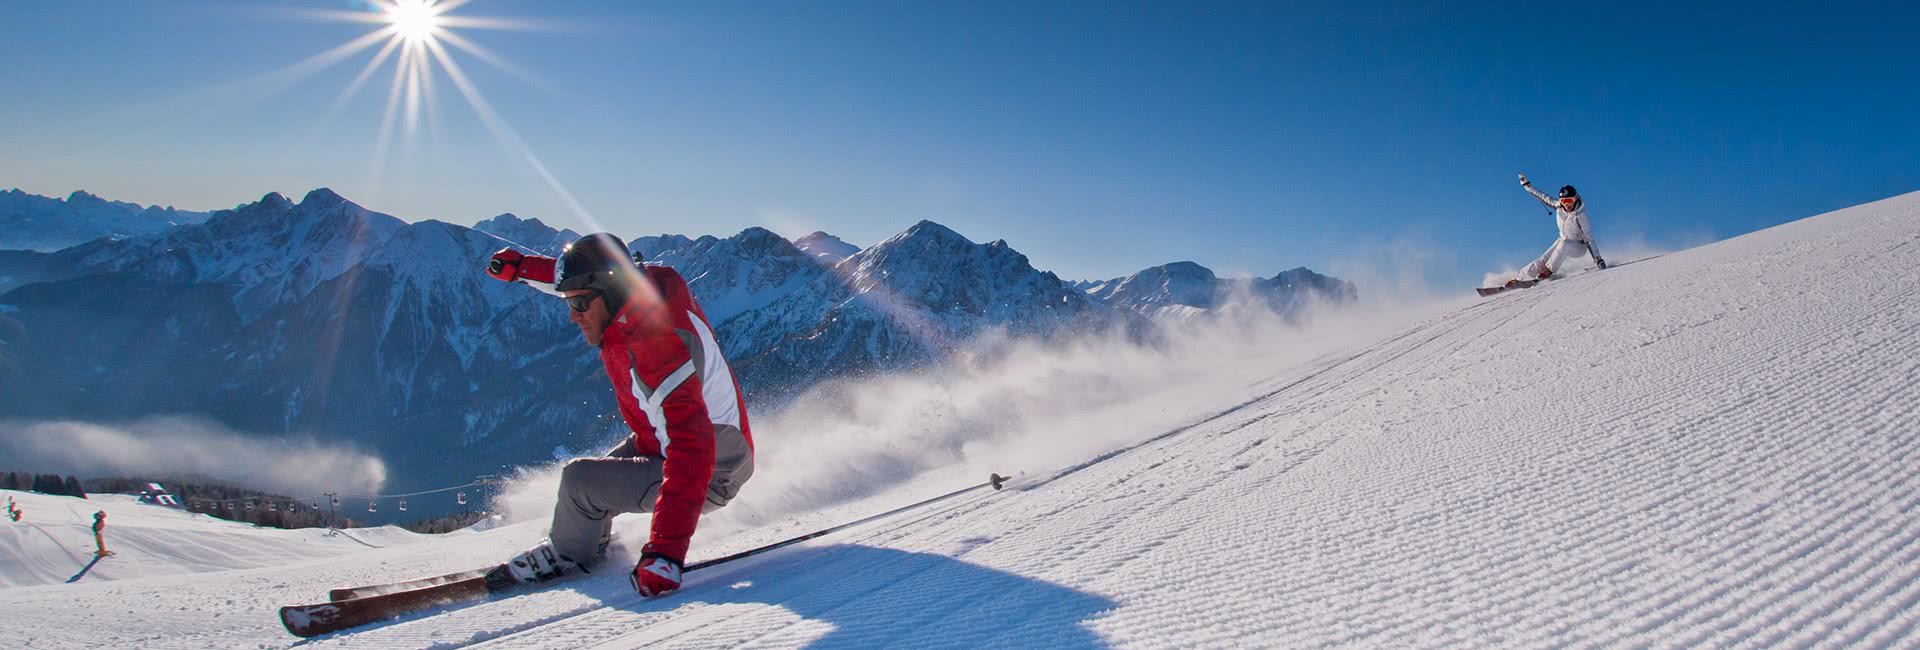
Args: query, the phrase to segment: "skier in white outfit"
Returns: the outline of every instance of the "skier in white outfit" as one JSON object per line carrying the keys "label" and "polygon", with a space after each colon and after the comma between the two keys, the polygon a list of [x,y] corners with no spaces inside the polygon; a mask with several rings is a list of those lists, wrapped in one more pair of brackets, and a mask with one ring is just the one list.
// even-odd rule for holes
{"label": "skier in white outfit", "polygon": [[1521,277],[1509,282],[1509,286],[1521,280],[1543,280],[1551,278],[1562,262],[1583,255],[1590,255],[1598,267],[1603,270],[1607,268],[1607,264],[1595,247],[1584,201],[1572,185],[1562,186],[1556,200],[1533,188],[1526,176],[1520,173],[1519,180],[1526,191],[1555,212],[1560,238],[1544,253],[1523,270]]}

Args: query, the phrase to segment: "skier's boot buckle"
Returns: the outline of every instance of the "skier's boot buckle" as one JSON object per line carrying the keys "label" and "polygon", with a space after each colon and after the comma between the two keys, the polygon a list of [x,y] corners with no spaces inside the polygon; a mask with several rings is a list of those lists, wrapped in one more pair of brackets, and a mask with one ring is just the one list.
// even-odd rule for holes
{"label": "skier's boot buckle", "polygon": [[508,564],[509,570],[517,581],[529,584],[546,581],[563,575],[568,568],[576,565],[572,562],[554,552],[550,544],[543,543],[515,557]]}

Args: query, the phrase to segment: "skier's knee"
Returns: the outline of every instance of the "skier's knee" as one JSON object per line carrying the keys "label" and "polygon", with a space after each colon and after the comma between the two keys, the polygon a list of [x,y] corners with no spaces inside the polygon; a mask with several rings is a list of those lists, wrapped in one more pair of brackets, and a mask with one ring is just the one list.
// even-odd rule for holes
{"label": "skier's knee", "polygon": [[561,475],[561,490],[565,491],[571,486],[578,486],[580,481],[584,480],[591,471],[593,459],[581,458],[568,462],[563,468]]}

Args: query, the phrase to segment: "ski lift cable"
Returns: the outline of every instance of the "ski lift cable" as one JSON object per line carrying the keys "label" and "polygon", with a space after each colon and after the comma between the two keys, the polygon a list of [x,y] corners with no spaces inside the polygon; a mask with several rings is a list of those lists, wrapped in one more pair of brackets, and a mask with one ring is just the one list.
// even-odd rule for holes
{"label": "ski lift cable", "polygon": [[400,498],[440,493],[487,485],[488,481],[473,481],[465,484],[400,494],[363,495],[341,494],[342,497],[376,499]]}
{"label": "ski lift cable", "polygon": [[[331,499],[346,498],[375,500],[401,498],[434,494],[483,486],[500,482],[481,480],[458,485],[401,494],[352,494],[340,493],[327,496]],[[259,503],[275,502],[290,503],[299,502],[303,498],[236,497],[227,499],[219,499],[197,498],[192,500],[207,503],[219,504],[252,502]]]}

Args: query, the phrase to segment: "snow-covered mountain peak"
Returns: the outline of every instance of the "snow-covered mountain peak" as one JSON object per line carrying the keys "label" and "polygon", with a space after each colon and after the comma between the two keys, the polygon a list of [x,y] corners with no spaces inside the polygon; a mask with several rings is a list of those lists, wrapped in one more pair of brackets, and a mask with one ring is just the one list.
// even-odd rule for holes
{"label": "snow-covered mountain peak", "polygon": [[506,212],[476,223],[474,228],[486,231],[481,227],[490,226],[518,226],[524,224],[539,227],[547,227],[539,218],[522,218],[511,212]]}
{"label": "snow-covered mountain peak", "polygon": [[846,242],[835,236],[823,231],[816,231],[793,242],[795,246],[817,262],[830,266],[837,263],[858,252],[860,248]]}
{"label": "snow-covered mountain peak", "polygon": [[935,242],[951,245],[959,244],[972,245],[972,241],[948,227],[930,220],[921,220],[882,244],[896,246],[909,242]]}
{"label": "snow-covered mountain peak", "polygon": [[1182,261],[1148,268],[1127,277],[1099,283],[1089,287],[1088,294],[1095,299],[1107,304],[1149,314],[1157,313],[1172,307],[1181,307],[1205,310],[1216,306],[1221,289],[1221,284],[1215,273],[1207,268],[1191,261]]}
{"label": "snow-covered mountain peak", "polygon": [[77,190],[70,193],[66,200],[71,204],[81,205],[86,204],[105,204],[110,202],[96,195],[84,190]]}
{"label": "snow-covered mountain peak", "polygon": [[321,187],[309,191],[303,198],[299,205],[304,209],[317,210],[332,208],[344,204],[351,204],[356,208],[360,207],[341,196],[329,188]]}
{"label": "snow-covered mountain peak", "polygon": [[647,253],[646,261],[672,266],[689,282],[710,321],[718,324],[746,311],[758,309],[797,290],[824,272],[824,268],[811,262],[804,252],[776,233],[761,227],[750,227],[726,239],[706,236],[692,241],[680,236],[646,237],[629,246]]}
{"label": "snow-covered mountain peak", "polygon": [[570,229],[558,230],[546,224],[537,218],[522,218],[510,213],[504,213],[478,223],[472,228],[534,251],[551,256],[557,255],[566,245],[579,238],[580,234]]}
{"label": "snow-covered mountain peak", "polygon": [[266,193],[259,201],[216,213],[206,223],[218,235],[236,234],[240,232],[272,232],[297,235],[301,238],[314,237],[328,237],[343,233],[365,233],[349,235],[358,238],[370,237],[382,241],[405,223],[387,214],[369,210],[325,188],[310,191],[298,205],[277,192]]}
{"label": "snow-covered mountain peak", "polygon": [[1157,267],[1171,276],[1193,277],[1194,276],[1215,277],[1214,272],[1198,263],[1190,261],[1178,261]]}
{"label": "snow-covered mountain peak", "polygon": [[121,241],[100,240],[62,252],[62,265],[73,269],[76,274],[103,272],[135,273],[152,280],[180,283],[213,282],[231,285],[236,308],[245,323],[275,305],[300,299],[316,285],[353,267],[405,225],[400,219],[364,209],[327,189],[311,191],[298,206],[277,192],[265,194],[259,201],[212,214],[204,223],[179,226],[152,235]]}
{"label": "snow-covered mountain peak", "polygon": [[756,250],[779,250],[783,252],[790,250],[798,250],[794,245],[783,237],[765,228],[754,226],[745,229],[733,237],[744,247]]}
{"label": "snow-covered mountain peak", "polygon": [[234,211],[245,211],[252,207],[263,210],[284,210],[292,208],[294,204],[279,192],[269,192],[256,202],[239,206]]}
{"label": "snow-covered mountain peak", "polygon": [[1051,273],[1035,269],[1026,257],[1002,241],[980,245],[938,223],[924,220],[888,240],[850,256],[836,267],[856,295],[882,291],[889,305],[917,307],[935,313],[961,314],[1011,321],[1025,320],[1035,308],[1050,310],[1063,307],[1075,312],[1090,305],[1085,295],[1070,289]]}
{"label": "snow-covered mountain peak", "polygon": [[1357,298],[1357,290],[1352,283],[1315,272],[1305,267],[1296,267],[1255,283],[1260,291],[1270,296],[1277,296],[1282,294],[1305,295],[1311,294],[1323,299],[1338,301],[1351,301]]}
{"label": "snow-covered mountain peak", "polygon": [[1357,296],[1353,284],[1299,267],[1282,272],[1270,278],[1221,278],[1208,268],[1189,260],[1148,268],[1129,276],[1102,281],[1075,283],[1076,287],[1103,304],[1149,315],[1190,316],[1240,300],[1258,300],[1280,314],[1291,314],[1312,299],[1349,303]]}

